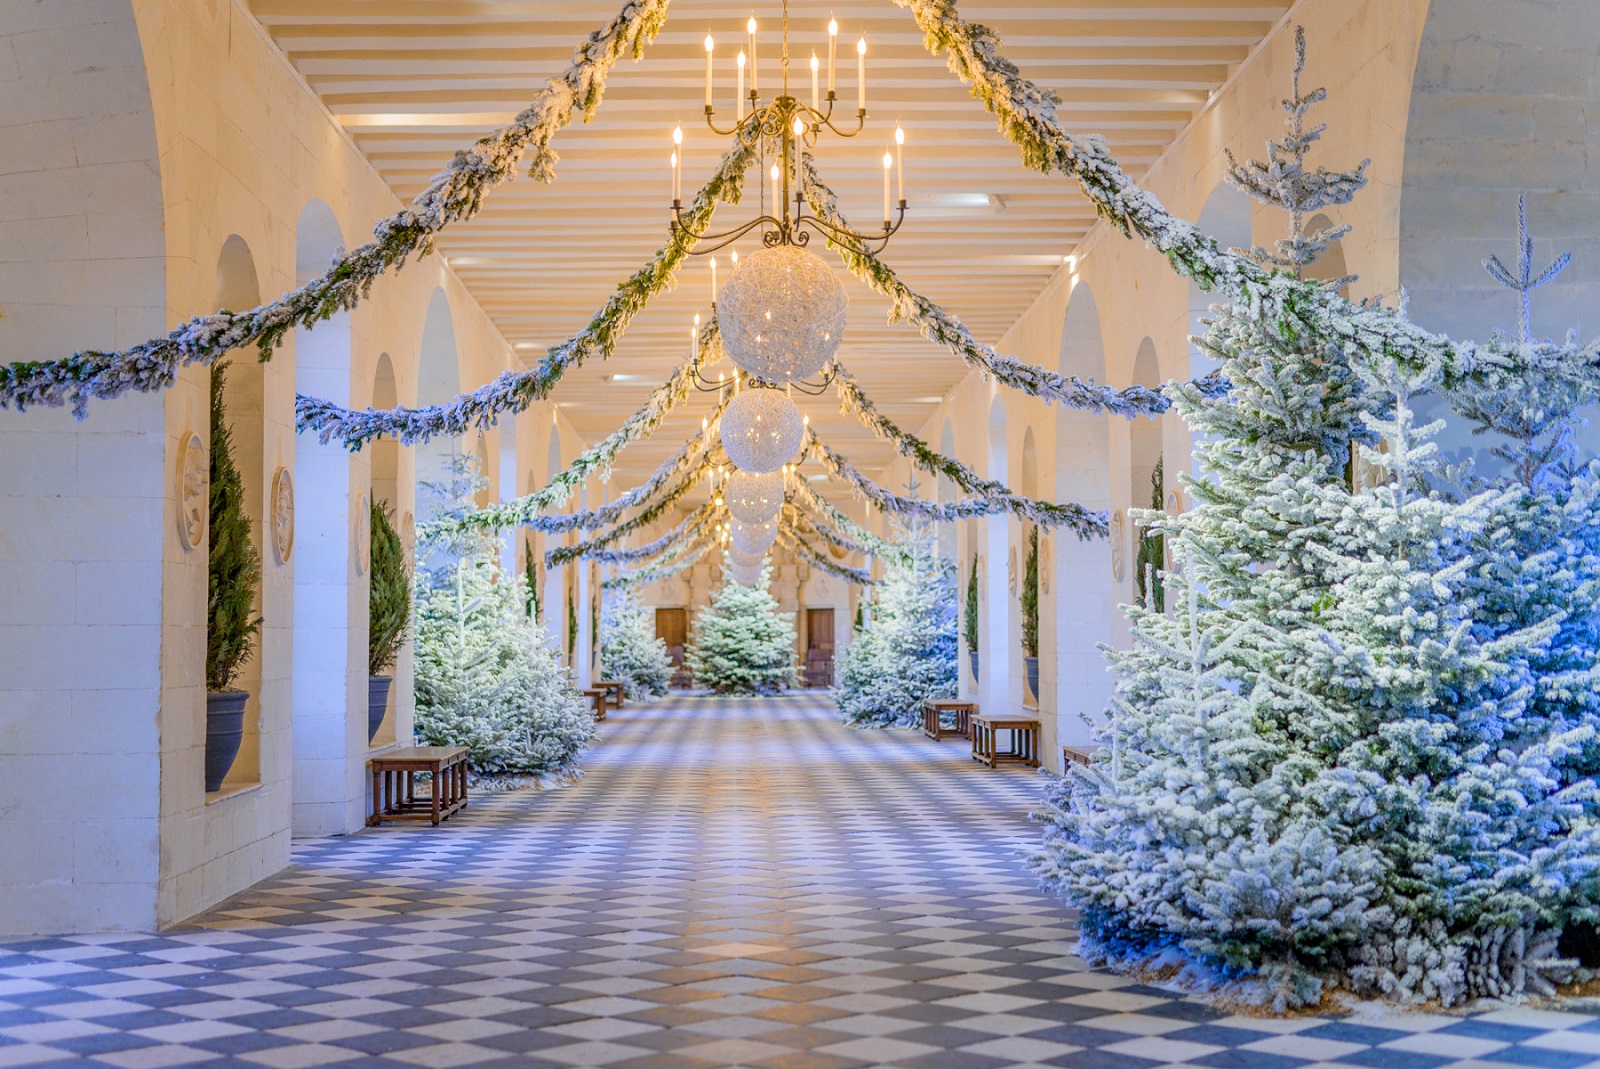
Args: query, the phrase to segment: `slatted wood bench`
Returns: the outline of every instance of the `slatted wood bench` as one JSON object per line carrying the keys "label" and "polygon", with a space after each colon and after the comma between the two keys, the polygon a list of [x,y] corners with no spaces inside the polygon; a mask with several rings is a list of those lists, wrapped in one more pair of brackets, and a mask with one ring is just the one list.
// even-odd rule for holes
{"label": "slatted wood bench", "polygon": [[[977,705],[971,702],[954,700],[924,700],[923,705],[923,733],[936,740],[951,737],[970,738],[970,718],[977,710]],[[946,727],[944,717],[946,713],[951,715],[953,726]]]}
{"label": "slatted wood bench", "polygon": [[607,691],[610,708],[621,708],[625,700],[625,685],[623,681],[613,680],[597,681],[596,686]]}
{"label": "slatted wood bench", "polygon": [[[1036,719],[975,714],[971,718],[972,758],[992,768],[1002,765],[1018,765],[1034,768],[1039,767],[1039,743],[1040,721]],[[1008,748],[1001,749],[998,744],[999,732],[1006,732],[1010,735]]]}
{"label": "slatted wood bench", "polygon": [[[469,751],[467,747],[411,747],[394,750],[372,758],[369,762],[372,778],[372,812],[366,822],[368,826],[377,826],[389,820],[429,820],[434,827],[468,804]],[[419,772],[431,775],[430,797],[417,799],[415,777]]]}
{"label": "slatted wood bench", "polygon": [[1092,755],[1091,751],[1077,747],[1062,745],[1063,771],[1068,764],[1079,764],[1088,767],[1092,762]]}
{"label": "slatted wood bench", "polygon": [[598,721],[606,720],[608,701],[608,690],[602,686],[596,686],[582,689],[581,693],[592,702],[594,720]]}

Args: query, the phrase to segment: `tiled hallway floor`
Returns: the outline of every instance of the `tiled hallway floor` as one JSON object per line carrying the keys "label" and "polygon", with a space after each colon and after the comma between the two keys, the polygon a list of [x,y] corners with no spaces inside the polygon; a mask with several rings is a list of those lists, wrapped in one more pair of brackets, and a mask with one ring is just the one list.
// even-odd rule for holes
{"label": "tiled hallway floor", "polygon": [[871,1066],[966,1069],[1031,1065],[1124,1069],[1171,1065],[1271,1069],[1305,1066],[1483,1069],[1497,1066],[1600,1067],[1600,1017],[1511,1007],[1462,1016],[1403,1014],[1359,1018],[1270,1020],[1232,1017],[1167,991],[1087,969],[1072,955],[1071,915],[1037,890],[1021,856],[1037,834],[1025,817],[1041,786],[1032,774],[982,770],[953,742],[936,744],[916,734],[855,732],[835,724],[825,697],[749,702],[684,698],[624,708],[607,722],[584,781],[565,790],[482,799],[438,830],[412,826],[301,844],[292,868],[180,931],[0,944],[0,1067],[84,1060],[127,1068],[201,1063],[258,1066],[575,1066],[818,1069]]}

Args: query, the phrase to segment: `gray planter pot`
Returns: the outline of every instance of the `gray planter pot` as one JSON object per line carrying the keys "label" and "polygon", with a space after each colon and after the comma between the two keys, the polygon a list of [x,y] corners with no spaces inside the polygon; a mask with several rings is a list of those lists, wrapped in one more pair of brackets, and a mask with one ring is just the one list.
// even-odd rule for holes
{"label": "gray planter pot", "polygon": [[969,655],[971,671],[974,683],[979,682],[979,651],[969,651]]}
{"label": "gray planter pot", "polygon": [[205,755],[205,789],[208,793],[218,791],[235,761],[242,742],[244,716],[249,694],[243,690],[207,693],[207,725]]}
{"label": "gray planter pot", "polygon": [[368,733],[369,744],[373,741],[385,717],[388,699],[392,683],[392,677],[376,676],[369,676]]}
{"label": "gray planter pot", "polygon": [[1025,675],[1029,696],[1033,701],[1037,702],[1039,694],[1039,659],[1035,657],[1028,657],[1024,656]]}

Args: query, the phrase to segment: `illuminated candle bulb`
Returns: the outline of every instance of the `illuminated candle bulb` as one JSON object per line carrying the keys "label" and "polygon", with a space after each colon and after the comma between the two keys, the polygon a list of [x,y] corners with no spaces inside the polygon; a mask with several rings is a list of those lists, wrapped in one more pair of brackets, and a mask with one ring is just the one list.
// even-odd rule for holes
{"label": "illuminated candle bulb", "polygon": [[750,86],[752,95],[758,95],[758,87],[756,41],[755,37],[757,29],[756,20],[752,17],[747,21],[748,44],[750,71]]}
{"label": "illuminated candle bulb", "polygon": [[819,84],[819,74],[820,64],[817,55],[813,52],[810,60],[812,105],[813,109],[819,109],[820,105]]}
{"label": "illuminated candle bulb", "polygon": [[885,227],[889,227],[891,219],[890,179],[893,162],[893,156],[887,150],[883,157],[883,199]]}
{"label": "illuminated candle bulb", "polygon": [[708,33],[704,40],[704,47],[706,55],[705,102],[705,107],[710,110],[713,106],[713,83],[714,79],[713,60],[714,42],[712,36]]}
{"label": "illuminated candle bulb", "polygon": [[897,197],[899,201],[903,202],[905,198],[904,187],[903,149],[905,137],[903,129],[897,124],[895,132],[897,187]]}
{"label": "illuminated candle bulb", "polygon": [[714,306],[717,295],[717,262],[715,257],[710,258],[712,301]]}
{"label": "illuminated candle bulb", "polygon": [[836,53],[838,26],[837,21],[830,17],[828,28],[828,67],[827,90],[831,99],[835,93],[836,87]]}
{"label": "illuminated candle bulb", "polygon": [[738,260],[739,256],[736,250],[731,253],[731,261],[733,266],[737,269]]}
{"label": "illuminated candle bulb", "polygon": [[738,72],[737,87],[737,118],[742,121],[745,111],[745,94],[744,87],[747,58],[745,52],[741,51],[736,58],[736,64]]}
{"label": "illuminated candle bulb", "polygon": [[770,169],[770,175],[773,186],[773,216],[781,216],[786,209],[782,199],[780,166],[775,162]]}
{"label": "illuminated candle bulb", "polygon": [[857,47],[858,63],[858,112],[865,112],[866,108],[865,77],[865,64],[866,42],[863,35],[858,41]]}
{"label": "illuminated candle bulb", "polygon": [[674,203],[678,203],[678,156],[677,152],[673,152],[670,157],[669,165],[670,169],[671,186]]}

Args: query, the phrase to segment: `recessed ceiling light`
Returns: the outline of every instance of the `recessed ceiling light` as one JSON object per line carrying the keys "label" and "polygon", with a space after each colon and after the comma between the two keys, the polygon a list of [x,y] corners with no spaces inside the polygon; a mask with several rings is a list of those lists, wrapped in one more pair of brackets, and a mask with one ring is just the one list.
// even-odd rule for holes
{"label": "recessed ceiling light", "polygon": [[518,342],[514,344],[513,348],[520,351],[524,351],[533,350],[539,348],[538,343],[528,342]]}
{"label": "recessed ceiling light", "polygon": [[910,403],[923,404],[935,404],[942,403],[945,399],[942,394],[937,396],[931,396],[919,397],[910,399]]}

